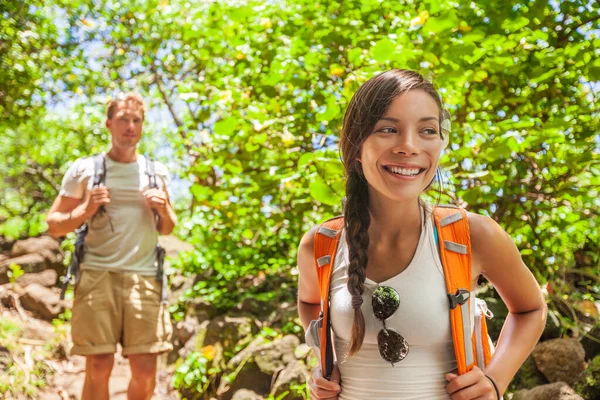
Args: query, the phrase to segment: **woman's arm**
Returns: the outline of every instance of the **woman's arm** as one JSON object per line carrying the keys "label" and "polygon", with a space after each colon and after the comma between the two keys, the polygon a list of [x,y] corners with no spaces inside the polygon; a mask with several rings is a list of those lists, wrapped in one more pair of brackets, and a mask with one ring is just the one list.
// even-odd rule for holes
{"label": "woman's arm", "polygon": [[315,227],[306,233],[301,240],[298,251],[297,259],[299,272],[298,295],[298,312],[303,326],[306,331],[311,320],[318,319],[320,311],[320,295],[318,279],[316,272],[314,257],[314,236],[317,228]]}
{"label": "woman's arm", "polygon": [[[317,226],[306,233],[303,237],[299,246],[297,259],[299,271],[298,308],[298,312],[303,326],[306,332],[311,320],[319,319],[320,309],[320,293],[314,258],[314,238],[317,228]],[[340,379],[339,369],[336,364],[332,372],[331,380],[326,380],[323,376],[320,366],[313,369],[309,383],[311,398],[315,400],[327,399],[332,400],[336,399],[341,389],[339,385]]]}
{"label": "woman's arm", "polygon": [[492,219],[481,215],[469,213],[473,260],[473,270],[481,272],[495,288],[506,305],[509,312],[502,329],[494,355],[484,372],[496,382],[501,393],[504,393],[511,380],[538,342],[545,325],[547,309],[544,297],[536,280],[522,260],[519,252],[509,235]]}

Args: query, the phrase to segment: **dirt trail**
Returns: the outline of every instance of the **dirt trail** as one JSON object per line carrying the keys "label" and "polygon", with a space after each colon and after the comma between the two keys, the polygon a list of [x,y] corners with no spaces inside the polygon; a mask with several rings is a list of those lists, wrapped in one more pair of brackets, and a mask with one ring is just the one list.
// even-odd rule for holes
{"label": "dirt trail", "polygon": [[[55,400],[80,399],[81,393],[83,386],[85,374],[85,358],[81,356],[71,356],[69,360],[60,361],[52,360],[48,360],[48,363],[55,371],[53,375],[49,377],[48,386],[39,395],[39,400]],[[111,400],[127,400],[127,389],[131,375],[128,360],[117,353],[115,356],[115,363],[111,375],[109,387]],[[153,399],[158,400],[174,400],[179,399],[177,393],[170,385],[172,374],[165,370],[164,364],[164,360],[159,360],[159,371],[157,375],[157,386],[154,394]]]}

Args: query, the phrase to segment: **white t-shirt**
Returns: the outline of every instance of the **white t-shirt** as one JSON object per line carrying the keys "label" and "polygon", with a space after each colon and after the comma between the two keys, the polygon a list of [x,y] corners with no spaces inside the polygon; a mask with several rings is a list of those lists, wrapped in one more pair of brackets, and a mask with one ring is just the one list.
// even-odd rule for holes
{"label": "white t-shirt", "polygon": [[[135,272],[145,275],[155,275],[156,246],[159,239],[152,210],[148,207],[143,197],[143,192],[149,188],[149,178],[146,172],[146,157],[138,155],[137,160],[130,163],[119,163],[105,155],[106,172],[104,185],[109,189],[111,203],[105,206],[106,214],[98,213],[87,221],[89,230],[85,242],[85,253],[81,268],[97,270],[111,270],[121,272]],[[94,162],[92,157],[76,159],[63,178],[60,192],[61,196],[83,199],[93,186]],[[169,192],[169,173],[162,163],[154,162],[157,183],[160,189]]]}

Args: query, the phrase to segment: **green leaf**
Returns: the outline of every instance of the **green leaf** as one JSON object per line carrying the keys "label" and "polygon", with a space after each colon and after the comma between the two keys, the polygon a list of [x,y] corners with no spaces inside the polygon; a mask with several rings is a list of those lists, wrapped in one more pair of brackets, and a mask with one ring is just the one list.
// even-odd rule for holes
{"label": "green leaf", "polygon": [[425,3],[427,6],[429,13],[433,15],[433,14],[437,14],[442,8],[442,4],[443,4],[442,0],[426,0]]}
{"label": "green leaf", "polygon": [[233,134],[234,130],[237,125],[237,121],[234,117],[230,117],[221,120],[214,124],[213,129],[215,133],[227,136],[231,136]]}
{"label": "green leaf", "polygon": [[310,193],[313,198],[318,201],[324,204],[330,205],[334,205],[338,204],[339,200],[339,196],[334,193],[330,186],[325,183],[321,177],[316,176],[309,186]]}
{"label": "green leaf", "polygon": [[502,24],[502,29],[512,32],[519,30],[529,24],[529,19],[528,19],[524,17],[517,17],[517,18],[505,20]]}
{"label": "green leaf", "polygon": [[458,27],[459,21],[455,11],[444,11],[440,16],[434,17],[430,17],[426,22],[422,29],[425,33],[435,34]]}
{"label": "green leaf", "polygon": [[328,98],[327,103],[323,111],[317,114],[317,121],[330,121],[337,117],[341,113],[341,109],[336,100],[333,96]]}
{"label": "green leaf", "polygon": [[256,134],[252,136],[252,142],[258,144],[262,145],[263,144],[267,141],[268,137],[266,133],[259,133],[261,134]]}
{"label": "green leaf", "polygon": [[249,142],[247,142],[244,146],[245,150],[250,153],[254,152],[257,150],[261,148],[262,147],[258,144],[256,144]]}
{"label": "green leaf", "polygon": [[304,153],[300,158],[298,162],[298,169],[300,170],[304,170],[308,163],[312,162],[315,157],[315,153],[309,152],[311,153]]}
{"label": "green leaf", "polygon": [[351,64],[356,65],[360,65],[362,60],[362,57],[363,49],[358,47],[355,47],[348,50],[348,60]]}
{"label": "green leaf", "polygon": [[205,186],[194,184],[190,189],[195,199],[199,202],[200,202],[207,199],[210,195],[212,191],[211,188]]}
{"label": "green leaf", "polygon": [[396,50],[396,46],[389,38],[385,37],[377,42],[371,49],[371,57],[377,61],[377,62],[382,63],[389,60],[393,58]]}

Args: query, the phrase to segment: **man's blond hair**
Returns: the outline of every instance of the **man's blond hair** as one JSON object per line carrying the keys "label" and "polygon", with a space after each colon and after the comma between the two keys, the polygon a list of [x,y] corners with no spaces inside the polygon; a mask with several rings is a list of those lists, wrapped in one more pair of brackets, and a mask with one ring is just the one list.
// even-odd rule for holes
{"label": "man's blond hair", "polygon": [[113,117],[115,110],[119,103],[124,102],[131,102],[139,106],[141,110],[143,119],[145,117],[145,113],[143,97],[139,93],[133,92],[129,92],[127,93],[119,93],[116,97],[109,100],[107,104],[106,113],[108,119],[111,119]]}

